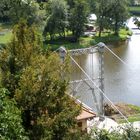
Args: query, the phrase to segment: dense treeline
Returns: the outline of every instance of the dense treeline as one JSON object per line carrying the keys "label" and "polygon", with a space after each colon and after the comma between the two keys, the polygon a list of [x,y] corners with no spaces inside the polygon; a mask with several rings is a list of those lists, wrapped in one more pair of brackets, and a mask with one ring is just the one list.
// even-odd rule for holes
{"label": "dense treeline", "polygon": [[128,16],[128,6],[130,2],[127,0],[109,0],[107,1],[101,0],[50,0],[45,1],[39,0],[41,1],[31,0],[10,0],[4,1],[6,0],[1,0],[0,3],[0,20],[4,22],[9,22],[16,23],[18,22],[20,18],[26,19],[27,20],[29,25],[34,24],[40,25],[41,28],[44,36],[45,41],[47,39],[49,34],[51,40],[52,40],[58,37],[62,37],[64,38],[71,33],[73,33],[71,35],[76,39],[72,41],[77,41],[78,38],[83,34],[85,26],[88,22],[87,17],[88,17],[90,13],[95,13],[97,16],[97,26],[99,29],[99,36],[101,36],[101,32],[105,29],[109,29],[114,31],[117,36],[119,31],[120,27],[124,26],[124,22],[125,22]]}
{"label": "dense treeline", "polygon": [[116,35],[118,35],[119,30],[123,25],[124,27],[124,23],[128,17],[128,6],[129,2],[126,0],[117,0],[119,1],[113,0],[109,1],[111,0],[106,1],[102,0],[73,0],[75,1],[63,0],[59,1],[55,0],[51,0],[48,2],[47,13],[47,19],[44,34],[46,38],[47,33],[49,34],[51,39],[54,39],[57,34],[59,34],[59,37],[65,37],[65,33],[68,31],[71,31],[73,36],[73,37],[75,37],[76,42],[78,38],[83,34],[85,25],[86,24],[88,23],[88,18],[87,18],[93,11],[97,16],[97,25],[99,32],[99,36],[101,36],[101,31],[102,33],[103,29],[108,29],[113,30]]}

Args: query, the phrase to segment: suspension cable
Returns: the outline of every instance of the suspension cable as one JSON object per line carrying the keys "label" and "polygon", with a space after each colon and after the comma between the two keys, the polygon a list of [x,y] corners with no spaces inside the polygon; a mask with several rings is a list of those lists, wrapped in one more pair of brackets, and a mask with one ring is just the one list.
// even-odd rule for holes
{"label": "suspension cable", "polygon": [[122,114],[122,117],[127,121],[125,122],[129,123],[128,119],[127,119],[125,115],[124,117],[124,115],[114,104],[107,96],[96,84],[92,79],[83,69],[75,60],[72,56],[68,54],[71,59],[78,67],[87,77],[93,84],[98,90],[99,91],[103,94],[103,95],[110,103],[120,114],[121,116]]}
{"label": "suspension cable", "polygon": [[108,51],[112,52],[110,53],[112,54],[119,60],[126,66],[130,69],[131,69],[128,64],[124,61],[117,55],[110,49],[105,45],[105,47]]}

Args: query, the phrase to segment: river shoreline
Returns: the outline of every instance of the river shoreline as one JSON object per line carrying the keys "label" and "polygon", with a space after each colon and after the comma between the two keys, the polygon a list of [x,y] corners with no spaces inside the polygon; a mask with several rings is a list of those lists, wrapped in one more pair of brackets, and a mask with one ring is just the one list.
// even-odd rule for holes
{"label": "river shoreline", "polygon": [[105,31],[103,32],[101,37],[98,36],[98,31],[95,36],[80,37],[79,41],[75,42],[71,42],[69,41],[69,37],[57,39],[52,41],[47,41],[47,44],[45,41],[44,46],[46,48],[50,48],[48,49],[54,50],[58,49],[60,46],[64,46],[65,48],[69,50],[72,49],[76,49],[85,48],[96,45],[97,44],[100,42],[109,43],[113,43],[125,41],[132,35],[132,32],[128,29],[127,29],[124,28],[119,31],[119,35],[118,36],[114,35],[115,34],[111,31]]}
{"label": "river shoreline", "polygon": [[[122,112],[122,114],[126,116],[129,122],[131,122],[140,121],[140,107],[135,105],[123,103],[118,103],[114,105]],[[105,114],[108,116],[113,119],[119,123],[125,123],[125,121],[119,113],[114,109],[112,109],[109,105],[108,108],[110,114]]]}

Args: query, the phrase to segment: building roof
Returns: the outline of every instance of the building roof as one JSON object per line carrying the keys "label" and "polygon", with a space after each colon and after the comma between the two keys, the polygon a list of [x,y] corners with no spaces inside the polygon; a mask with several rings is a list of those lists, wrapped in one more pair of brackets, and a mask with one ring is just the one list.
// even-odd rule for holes
{"label": "building roof", "polygon": [[90,109],[90,107],[79,100],[77,99],[75,99],[75,96],[74,98],[71,94],[70,97],[74,99],[76,104],[81,105],[82,106],[82,110],[80,114],[80,116],[79,114],[76,118],[79,122],[79,120],[88,119],[95,117],[96,115],[93,111],[91,107]]}
{"label": "building roof", "polygon": [[88,109],[84,107],[82,107],[82,110],[80,115],[78,117],[77,115],[77,120],[89,119],[95,117],[97,115],[95,113]]}
{"label": "building roof", "polygon": [[82,108],[81,114],[77,116],[77,120],[89,119],[95,117],[96,115],[90,107],[83,103],[79,100],[77,98],[76,102],[77,104],[81,104]]}

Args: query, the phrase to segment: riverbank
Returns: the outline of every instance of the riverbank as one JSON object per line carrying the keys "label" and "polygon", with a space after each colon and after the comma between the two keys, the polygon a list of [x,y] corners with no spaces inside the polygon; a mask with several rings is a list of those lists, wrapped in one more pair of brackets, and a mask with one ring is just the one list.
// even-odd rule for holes
{"label": "riverbank", "polygon": [[114,33],[110,31],[103,32],[101,37],[98,36],[98,33],[95,34],[95,36],[89,37],[91,36],[87,37],[80,37],[79,41],[74,43],[72,43],[67,39],[68,37],[64,39],[60,38],[62,39],[57,39],[52,41],[48,41],[44,43],[44,45],[47,49],[48,47],[51,48],[53,50],[55,50],[59,48],[61,46],[65,46],[66,49],[76,49],[89,47],[94,45],[100,42],[108,43],[110,42],[114,42],[125,41],[128,37],[132,35],[132,32],[129,30],[125,29],[121,29],[118,36],[114,35]]}
{"label": "riverbank", "polygon": [[128,8],[130,9],[129,10],[131,14],[136,16],[140,16],[140,6],[132,6]]}
{"label": "riverbank", "polygon": [[[45,42],[44,45],[45,48],[50,48],[51,50],[55,50],[59,48],[60,46],[64,46],[68,49],[76,49],[89,47],[94,45],[100,42],[109,43],[107,42],[112,42],[125,41],[128,37],[128,36],[132,34],[131,31],[125,29],[121,29],[119,32],[119,36],[115,36],[113,32],[109,31],[108,33],[108,31],[102,32],[102,36],[100,37],[98,37],[98,33],[97,33],[93,36],[80,37],[79,41],[75,42],[72,42],[70,39],[70,34],[65,38],[60,38],[50,41]],[[10,25],[6,25],[0,24],[0,45],[4,45],[8,43],[9,42],[10,42],[12,36],[11,27]]]}
{"label": "riverbank", "polygon": [[[127,118],[129,122],[131,122],[140,121],[140,107],[138,106],[133,105],[131,104],[119,103],[117,104],[116,105],[116,106]],[[111,114],[109,116],[113,119],[119,123],[125,123],[126,121],[122,117],[116,110],[110,109],[111,110]]]}

